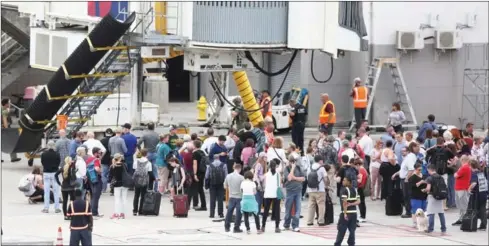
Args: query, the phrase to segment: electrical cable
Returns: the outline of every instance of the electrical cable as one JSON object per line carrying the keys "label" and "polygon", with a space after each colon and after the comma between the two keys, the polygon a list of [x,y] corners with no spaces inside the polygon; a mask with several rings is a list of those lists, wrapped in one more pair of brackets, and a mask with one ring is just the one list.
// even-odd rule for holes
{"label": "electrical cable", "polygon": [[[209,82],[214,85],[212,86],[216,88],[215,92],[216,91],[221,102],[224,101],[230,106],[239,110],[242,111],[249,113],[259,111],[269,106],[269,104],[273,102],[273,101],[279,94],[286,81],[287,78],[290,71],[291,65],[287,67],[286,68],[286,72],[282,82],[274,96],[273,96],[269,102],[264,105],[264,106],[254,110],[247,110],[243,108],[239,107],[238,107],[229,101],[218,87],[213,74],[211,71],[211,76],[212,80]],[[295,55],[293,58],[295,59]],[[288,63],[292,64],[291,62]],[[290,60],[293,61],[293,60],[294,59]]]}
{"label": "electrical cable", "polygon": [[281,74],[287,70],[292,64],[292,63],[295,59],[298,52],[298,50],[295,50],[290,60],[289,61],[283,68],[276,72],[270,72],[266,71],[261,67],[259,65],[254,59],[249,51],[245,51],[245,57],[252,63],[254,67],[260,71],[262,73],[270,77],[273,77]]}
{"label": "electrical cable", "polygon": [[311,57],[310,71],[313,79],[318,83],[325,83],[329,82],[332,78],[334,73],[334,67],[333,58],[334,57],[330,56],[330,66],[331,68],[329,77],[326,80],[322,81],[318,80],[314,73],[314,50],[312,50]]}

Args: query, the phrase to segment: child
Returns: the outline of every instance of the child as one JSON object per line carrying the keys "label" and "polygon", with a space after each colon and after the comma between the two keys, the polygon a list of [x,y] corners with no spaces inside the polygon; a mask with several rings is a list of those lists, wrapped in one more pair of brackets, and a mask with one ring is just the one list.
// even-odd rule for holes
{"label": "child", "polygon": [[171,202],[173,202],[173,198],[177,193],[178,195],[178,190],[182,190],[183,193],[183,186],[185,182],[186,177],[184,168],[182,168],[179,159],[175,158],[171,158],[170,160],[169,158],[169,163],[173,168],[172,174],[171,177],[171,186],[172,188],[170,189],[171,195]]}
{"label": "child", "polygon": [[258,214],[258,204],[255,199],[256,189],[256,185],[253,181],[253,174],[251,171],[247,171],[244,176],[245,176],[245,180],[241,184],[242,197],[241,204],[241,211],[244,216],[244,220],[248,235],[250,234],[249,215],[253,214],[256,226],[257,232],[259,234],[263,233],[260,229],[260,222]]}
{"label": "child", "polygon": [[356,206],[360,204],[360,200],[356,190],[352,185],[352,181],[358,177],[351,175],[347,175],[343,178],[342,185],[341,195],[342,207],[341,205],[342,212],[340,215],[338,225],[338,232],[336,240],[334,244],[336,246],[340,246],[344,238],[345,234],[348,229],[349,232],[348,245],[355,245],[355,232],[357,225],[357,211]]}

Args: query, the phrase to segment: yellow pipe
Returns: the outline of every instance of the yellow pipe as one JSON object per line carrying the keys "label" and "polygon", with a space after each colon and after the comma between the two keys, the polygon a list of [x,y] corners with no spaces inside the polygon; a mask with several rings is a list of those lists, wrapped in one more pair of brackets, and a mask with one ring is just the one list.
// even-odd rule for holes
{"label": "yellow pipe", "polygon": [[259,106],[254,95],[253,90],[250,83],[248,78],[246,72],[242,71],[233,72],[233,77],[239,93],[243,102],[244,109],[253,112],[247,112],[249,119],[253,126],[257,126],[259,123],[264,121],[261,111],[259,110]]}
{"label": "yellow pipe", "polygon": [[163,2],[159,1],[155,3],[155,31],[161,34],[167,34],[167,17],[166,19],[167,11],[167,2]]}

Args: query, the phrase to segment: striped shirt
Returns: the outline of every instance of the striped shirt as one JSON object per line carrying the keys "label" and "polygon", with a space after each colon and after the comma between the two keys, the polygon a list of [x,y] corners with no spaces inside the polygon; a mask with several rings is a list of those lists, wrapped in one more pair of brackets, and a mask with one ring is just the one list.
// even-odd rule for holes
{"label": "striped shirt", "polygon": [[[341,193],[341,197],[342,201],[346,199],[346,200],[348,203],[352,203],[358,200],[359,198],[359,196],[356,190],[352,187],[343,187]],[[353,206],[348,206],[347,209],[346,213],[357,213],[357,211],[356,206],[355,206],[351,205]],[[341,206],[341,210],[343,213],[343,206]]]}

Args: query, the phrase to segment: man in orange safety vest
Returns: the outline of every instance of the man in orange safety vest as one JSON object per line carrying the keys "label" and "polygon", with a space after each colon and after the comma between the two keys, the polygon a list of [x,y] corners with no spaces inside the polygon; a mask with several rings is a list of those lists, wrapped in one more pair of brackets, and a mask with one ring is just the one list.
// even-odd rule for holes
{"label": "man in orange safety vest", "polygon": [[368,101],[368,89],[366,86],[362,85],[362,80],[358,77],[354,79],[354,87],[353,87],[350,95],[353,99],[354,112],[356,127],[357,131],[359,129],[362,123],[366,116],[366,112]]}
{"label": "man in orange safety vest", "polygon": [[329,99],[329,95],[327,93],[323,93],[321,96],[321,101],[323,104],[319,113],[319,126],[321,129],[325,129],[327,134],[330,135],[332,134],[332,130],[336,121],[336,112],[334,103]]}
{"label": "man in orange safety vest", "polygon": [[263,90],[262,93],[261,97],[260,106],[263,118],[265,119],[265,118],[269,117],[269,119],[272,119],[272,106],[270,94],[268,90]]}

